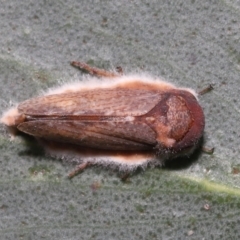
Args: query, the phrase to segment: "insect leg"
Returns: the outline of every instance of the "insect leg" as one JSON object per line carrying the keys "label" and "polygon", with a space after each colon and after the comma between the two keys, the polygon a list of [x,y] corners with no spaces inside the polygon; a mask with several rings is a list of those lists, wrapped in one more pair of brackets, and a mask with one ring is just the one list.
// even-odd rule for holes
{"label": "insect leg", "polygon": [[93,164],[89,162],[85,162],[83,163],[82,163],[79,165],[72,171],[68,174],[68,178],[70,179],[72,178],[82,171],[86,168],[90,166],[91,165]]}
{"label": "insect leg", "polygon": [[105,69],[101,69],[94,67],[93,67],[83,62],[76,61],[72,61],[71,64],[73,66],[81,69],[82,70],[87,71],[89,74],[98,76],[99,77],[107,77],[111,78],[118,77],[121,75],[121,69],[117,69],[117,73],[112,72],[104,70]]}
{"label": "insect leg", "polygon": [[202,147],[202,151],[205,153],[210,154],[210,155],[214,153],[214,148]]}
{"label": "insect leg", "polygon": [[[212,84],[208,84],[210,85],[208,86],[207,87],[203,89],[198,92],[199,95],[203,95],[213,90],[214,88]],[[214,152],[214,148],[202,147],[202,152],[209,154],[213,154]]]}
{"label": "insect leg", "polygon": [[126,172],[126,173],[120,175],[120,178],[122,182],[126,183],[130,181],[129,178],[131,177],[131,173],[130,172]]}
{"label": "insect leg", "polygon": [[198,92],[199,95],[203,95],[209,92],[214,89],[214,88],[212,84],[209,84],[209,86],[203,89]]}

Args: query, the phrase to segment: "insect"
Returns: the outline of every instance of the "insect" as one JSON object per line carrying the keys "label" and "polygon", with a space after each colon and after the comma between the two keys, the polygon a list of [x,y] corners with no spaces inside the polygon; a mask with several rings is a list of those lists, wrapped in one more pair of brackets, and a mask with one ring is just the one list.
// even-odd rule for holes
{"label": "insect", "polygon": [[71,62],[73,66],[77,67],[101,78],[92,77],[83,83],[68,84],[50,91],[43,96],[33,98],[20,103],[14,108],[3,114],[1,121],[10,128],[33,136],[41,142],[50,153],[66,157],[71,155],[74,162],[78,164],[77,168],[68,175],[72,177],[91,164],[98,164],[108,166],[115,166],[124,171],[131,171],[140,166],[144,168],[149,165],[156,166],[163,165],[165,160],[191,154],[198,145],[204,130],[204,116],[203,111],[197,100],[197,93],[190,89],[177,87],[170,83],[140,75],[124,75],[121,71],[111,72],[92,67],[82,62]]}

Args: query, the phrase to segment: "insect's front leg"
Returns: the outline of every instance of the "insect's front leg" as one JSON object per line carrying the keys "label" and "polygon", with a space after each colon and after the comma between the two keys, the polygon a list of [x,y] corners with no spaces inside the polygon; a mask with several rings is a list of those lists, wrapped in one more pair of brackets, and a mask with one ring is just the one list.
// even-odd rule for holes
{"label": "insect's front leg", "polygon": [[213,90],[214,88],[212,84],[208,84],[210,85],[208,86],[207,87],[203,89],[198,92],[198,95],[203,95]]}
{"label": "insect's front leg", "polygon": [[98,77],[102,77],[113,78],[121,76],[122,71],[121,67],[119,67],[117,68],[117,72],[113,72],[102,69],[101,69],[94,67],[91,66],[83,62],[76,61],[72,61],[71,64],[73,66],[81,69],[82,70],[86,71],[90,74],[92,75],[96,75]]}
{"label": "insect's front leg", "polygon": [[[208,84],[210,85],[208,86],[207,87],[203,89],[198,92],[198,95],[203,95],[213,90],[214,88],[212,84]],[[202,147],[202,151],[205,153],[209,154],[213,154],[214,153],[214,149],[213,147],[211,148],[206,147]]]}

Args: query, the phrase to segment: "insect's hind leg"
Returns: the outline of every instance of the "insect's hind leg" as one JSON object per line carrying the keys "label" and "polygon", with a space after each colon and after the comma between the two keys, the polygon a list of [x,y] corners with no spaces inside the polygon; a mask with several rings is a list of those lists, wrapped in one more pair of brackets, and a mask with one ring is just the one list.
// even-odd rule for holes
{"label": "insect's hind leg", "polygon": [[123,70],[119,67],[117,68],[117,72],[113,72],[102,69],[101,69],[94,67],[91,66],[86,63],[77,61],[72,61],[71,64],[73,66],[80,69],[88,72],[89,74],[98,76],[99,77],[103,77],[112,78],[119,77],[121,75],[122,71]]}
{"label": "insect's hind leg", "polygon": [[89,162],[88,162],[84,162],[80,164],[75,168],[75,169],[68,174],[68,178],[70,179],[77,175],[85,169],[90,166],[94,164]]}

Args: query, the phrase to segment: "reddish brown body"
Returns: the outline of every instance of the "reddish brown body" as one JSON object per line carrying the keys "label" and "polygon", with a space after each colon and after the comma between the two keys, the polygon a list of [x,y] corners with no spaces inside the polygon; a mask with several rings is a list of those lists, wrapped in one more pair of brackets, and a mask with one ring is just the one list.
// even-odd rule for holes
{"label": "reddish brown body", "polygon": [[[20,103],[16,109],[10,111],[3,116],[2,122],[11,127],[15,127],[20,131],[38,138],[53,142],[59,142],[92,149],[107,150],[114,152],[153,152],[157,157],[163,159],[189,153],[195,148],[203,134],[204,126],[204,114],[192,90],[178,88],[165,82],[142,79],[141,77],[137,77],[115,76],[116,81],[110,84],[88,87],[80,85],[76,87],[67,86],[64,90],[55,91],[47,95],[41,97],[37,97]],[[140,161],[138,165],[151,161],[149,159],[145,161]],[[132,165],[130,160],[123,163]],[[124,164],[120,161],[117,161],[118,164]]]}

